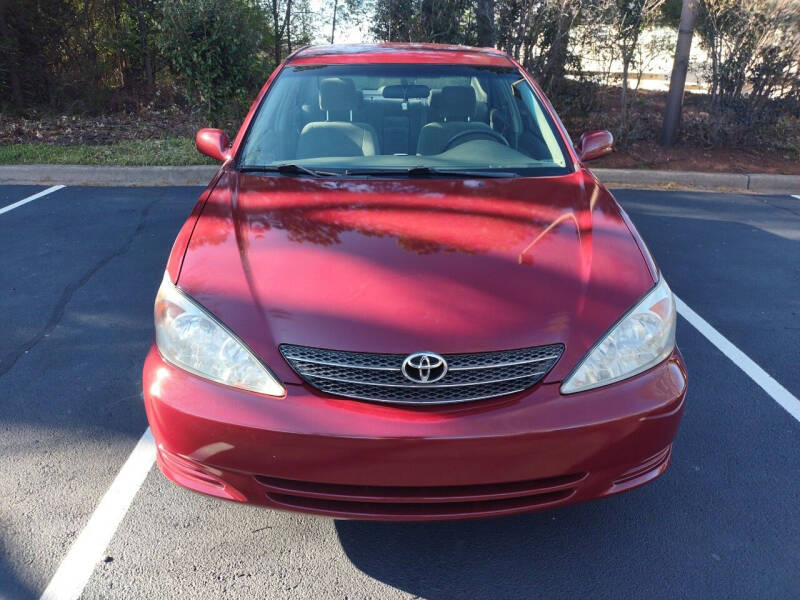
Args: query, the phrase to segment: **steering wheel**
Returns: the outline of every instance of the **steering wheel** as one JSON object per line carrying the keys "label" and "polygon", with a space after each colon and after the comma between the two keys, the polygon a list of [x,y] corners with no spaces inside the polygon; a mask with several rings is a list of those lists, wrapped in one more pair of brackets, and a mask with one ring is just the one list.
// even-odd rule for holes
{"label": "steering wheel", "polygon": [[459,140],[469,136],[483,136],[489,138],[493,138],[507,146],[511,146],[510,145],[506,138],[501,134],[491,129],[476,129],[474,130],[466,130],[458,133],[451,137],[444,145],[440,152],[444,152],[450,149]]}

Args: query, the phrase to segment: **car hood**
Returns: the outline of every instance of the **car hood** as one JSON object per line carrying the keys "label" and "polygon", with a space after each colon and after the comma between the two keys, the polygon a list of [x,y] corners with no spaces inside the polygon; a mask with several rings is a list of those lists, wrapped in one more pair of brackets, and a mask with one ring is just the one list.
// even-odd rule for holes
{"label": "car hood", "polygon": [[277,351],[278,344],[287,343],[342,350],[388,353],[410,353],[423,350],[441,353],[479,352],[563,343],[565,353],[547,379],[556,382],[566,375],[606,330],[654,285],[653,271],[639,238],[610,194],[586,170],[559,177],[503,179],[318,179],[307,177],[258,176],[226,171],[209,196],[187,246],[177,284],[237,333],[286,383],[300,382]]}

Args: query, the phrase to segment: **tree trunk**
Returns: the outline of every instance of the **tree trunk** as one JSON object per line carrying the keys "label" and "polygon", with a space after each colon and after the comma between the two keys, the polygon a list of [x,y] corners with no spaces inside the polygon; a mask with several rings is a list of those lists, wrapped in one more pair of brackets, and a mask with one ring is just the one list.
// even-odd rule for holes
{"label": "tree trunk", "polygon": [[281,63],[281,33],[279,27],[279,11],[278,0],[272,0],[273,31],[274,39],[274,58],[276,66]]}
{"label": "tree trunk", "polygon": [[672,146],[677,140],[679,131],[686,78],[690,56],[691,46],[698,9],[699,0],[683,0],[677,43],[667,102],[664,115],[661,140],[663,146]]}
{"label": "tree trunk", "polygon": [[290,55],[292,51],[291,30],[291,12],[292,0],[287,0],[286,13],[284,25],[284,30],[286,35],[287,43],[287,51]]}
{"label": "tree trunk", "polygon": [[627,96],[630,61],[629,52],[624,50],[623,55],[623,71],[621,91],[620,131],[621,135],[624,136],[624,140],[627,140],[627,108],[628,100]]}
{"label": "tree trunk", "polygon": [[[9,52],[7,56],[8,60],[7,66],[9,74],[9,78],[11,87],[12,97],[17,109],[22,109],[24,105],[21,82],[19,76],[19,65],[17,61],[17,52]],[[11,40],[11,36],[5,20],[5,2],[0,5],[0,36],[7,40]]]}
{"label": "tree trunk", "polygon": [[477,20],[477,33],[478,37],[477,44],[482,47],[493,47],[495,42],[494,37],[494,0],[478,0],[476,16]]}
{"label": "tree trunk", "polygon": [[561,2],[559,17],[558,15],[556,30],[552,43],[548,51],[546,60],[543,71],[545,87],[548,93],[553,93],[556,86],[565,75],[565,68],[569,42],[570,30],[574,16],[571,7],[567,8],[567,1]]}
{"label": "tree trunk", "polygon": [[338,0],[335,0],[333,10],[332,23],[330,40],[330,44],[335,44],[335,38],[336,22],[338,6]]}
{"label": "tree trunk", "polygon": [[148,32],[147,25],[144,18],[144,8],[142,0],[136,0],[136,7],[137,21],[140,39],[140,46],[142,55],[143,65],[148,94],[152,93],[154,86],[154,79],[151,58],[147,43],[147,38]]}
{"label": "tree trunk", "polygon": [[712,45],[712,76],[711,101],[712,111],[717,111],[719,107],[720,84],[719,67],[719,53],[717,49],[717,44],[716,39]]}

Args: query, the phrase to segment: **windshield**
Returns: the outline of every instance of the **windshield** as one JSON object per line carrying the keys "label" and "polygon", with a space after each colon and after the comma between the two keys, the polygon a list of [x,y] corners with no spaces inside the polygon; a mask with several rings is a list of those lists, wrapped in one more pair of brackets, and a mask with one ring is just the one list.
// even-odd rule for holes
{"label": "windshield", "polygon": [[570,172],[567,152],[554,124],[531,87],[516,68],[478,67],[453,65],[383,64],[373,65],[290,66],[283,69],[263,101],[248,131],[238,163],[240,169],[274,171],[286,174],[343,174],[360,175],[396,173],[458,175],[459,170],[498,176],[560,175]]}

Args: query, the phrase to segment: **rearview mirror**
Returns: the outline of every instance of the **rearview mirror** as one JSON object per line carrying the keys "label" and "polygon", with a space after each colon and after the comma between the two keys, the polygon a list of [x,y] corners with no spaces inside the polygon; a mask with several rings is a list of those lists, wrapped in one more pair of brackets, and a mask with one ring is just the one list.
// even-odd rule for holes
{"label": "rearview mirror", "polygon": [[419,84],[415,84],[411,85],[387,85],[383,87],[382,94],[383,98],[402,99],[406,100],[411,99],[418,99],[427,98],[430,93],[430,89],[428,86]]}
{"label": "rearview mirror", "polygon": [[198,131],[196,135],[196,146],[199,152],[212,158],[221,161],[226,161],[230,156],[230,146],[226,133],[220,129],[205,128]]}
{"label": "rearview mirror", "polygon": [[596,159],[609,154],[613,152],[613,145],[614,141],[613,136],[609,131],[601,130],[588,132],[582,134],[576,147],[580,160],[584,162]]}

